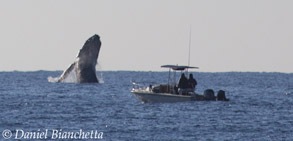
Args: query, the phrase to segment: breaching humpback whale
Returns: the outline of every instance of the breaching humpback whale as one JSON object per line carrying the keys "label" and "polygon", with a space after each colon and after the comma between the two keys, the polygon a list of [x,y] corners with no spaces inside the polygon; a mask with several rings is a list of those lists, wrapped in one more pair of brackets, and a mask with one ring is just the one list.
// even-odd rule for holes
{"label": "breaching humpback whale", "polygon": [[98,35],[94,35],[88,39],[80,50],[76,59],[70,66],[67,70],[66,69],[58,79],[57,82],[66,82],[66,78],[68,77],[72,77],[72,73],[73,74],[76,82],[79,83],[98,83],[98,80],[96,74],[96,66],[99,53],[101,47],[101,43],[100,38]]}

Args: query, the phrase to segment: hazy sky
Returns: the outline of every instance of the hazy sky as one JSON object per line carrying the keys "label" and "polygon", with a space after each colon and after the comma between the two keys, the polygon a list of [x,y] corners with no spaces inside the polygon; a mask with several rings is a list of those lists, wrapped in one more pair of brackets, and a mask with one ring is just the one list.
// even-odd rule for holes
{"label": "hazy sky", "polygon": [[86,40],[94,34],[100,34],[102,45],[98,61],[103,70],[126,70],[161,71],[160,65],[169,64],[187,65],[188,59],[189,29],[192,24],[191,49],[191,65],[200,67],[200,71],[220,72],[225,71],[262,71],[293,72],[293,0],[166,0],[67,0],[0,0],[0,71],[20,70],[24,71],[33,70],[64,70],[72,63]]}

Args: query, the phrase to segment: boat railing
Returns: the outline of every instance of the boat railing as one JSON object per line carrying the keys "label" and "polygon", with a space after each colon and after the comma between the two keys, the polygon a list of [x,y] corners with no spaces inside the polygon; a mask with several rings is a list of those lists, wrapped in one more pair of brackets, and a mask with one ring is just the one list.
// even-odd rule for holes
{"label": "boat railing", "polygon": [[150,92],[150,88],[155,85],[158,85],[154,82],[136,82],[132,81],[132,83],[133,89],[140,90],[148,90],[148,88]]}
{"label": "boat railing", "polygon": [[174,94],[178,93],[175,89],[176,84],[169,85],[167,84],[160,84],[152,82],[132,82],[133,87],[132,90],[144,91],[156,93],[167,93]]}

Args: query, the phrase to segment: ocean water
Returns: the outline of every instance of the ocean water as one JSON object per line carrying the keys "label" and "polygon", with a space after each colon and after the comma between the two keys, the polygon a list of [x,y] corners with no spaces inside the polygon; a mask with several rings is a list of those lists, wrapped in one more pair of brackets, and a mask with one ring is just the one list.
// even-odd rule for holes
{"label": "ocean water", "polygon": [[[23,130],[23,133],[29,132],[33,133],[49,131],[48,140],[53,131],[58,129],[59,133],[66,132],[78,132],[81,130],[86,132],[95,131],[102,132],[102,140],[215,140],[261,140],[293,140],[293,74],[277,73],[237,72],[215,73],[207,73],[195,72],[194,75],[198,82],[197,92],[202,93],[206,89],[210,88],[216,91],[221,89],[226,91],[226,95],[230,100],[229,102],[203,101],[176,103],[152,103],[142,104],[130,91],[132,87],[131,81],[143,82],[164,83],[167,81],[168,72],[143,72],[121,71],[108,71],[102,72],[104,83],[96,84],[52,83],[46,79],[50,76],[57,77],[63,72],[59,71],[51,71],[19,72],[15,71],[13,72],[0,72],[0,133],[1,131],[0,140],[4,140],[8,133],[4,133],[4,131],[11,130],[11,137],[8,139],[15,139],[16,131],[19,139]],[[25,140],[23,136],[20,140]]]}

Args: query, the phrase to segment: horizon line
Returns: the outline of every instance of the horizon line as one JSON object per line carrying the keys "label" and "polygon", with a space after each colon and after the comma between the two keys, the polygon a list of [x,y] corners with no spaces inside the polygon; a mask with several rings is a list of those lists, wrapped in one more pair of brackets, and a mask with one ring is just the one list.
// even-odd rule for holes
{"label": "horizon line", "polygon": [[[230,71],[188,71],[191,72],[208,73],[227,73],[231,72],[248,73],[281,73],[292,74],[293,72],[289,72],[273,71],[238,71],[232,70]],[[96,72],[115,72],[122,71],[139,72],[168,72],[168,70],[160,70],[162,71],[154,70],[126,70],[120,69],[122,70],[96,70]],[[65,70],[46,70],[41,69],[37,70],[0,70],[0,72],[31,72],[46,71],[51,72],[58,71],[62,72]]]}

